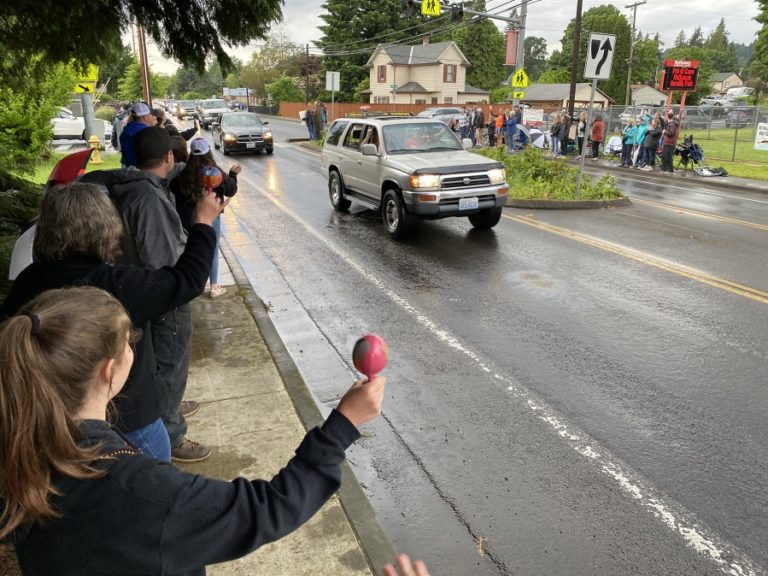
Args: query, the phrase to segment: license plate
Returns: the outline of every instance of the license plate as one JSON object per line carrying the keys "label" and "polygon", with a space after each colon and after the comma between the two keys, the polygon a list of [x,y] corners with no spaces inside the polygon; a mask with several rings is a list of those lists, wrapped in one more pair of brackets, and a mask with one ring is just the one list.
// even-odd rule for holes
{"label": "license plate", "polygon": [[477,209],[479,205],[479,201],[477,197],[472,197],[468,198],[459,198],[459,210],[464,210]]}
{"label": "license plate", "polygon": [[255,148],[256,144],[255,142],[249,142],[247,143],[246,144],[246,148],[250,149]]}

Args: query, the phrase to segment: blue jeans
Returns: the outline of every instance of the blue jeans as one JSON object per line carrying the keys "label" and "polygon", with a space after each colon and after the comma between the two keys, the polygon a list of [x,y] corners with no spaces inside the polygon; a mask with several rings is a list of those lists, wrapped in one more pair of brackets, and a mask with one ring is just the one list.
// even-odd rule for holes
{"label": "blue jeans", "polygon": [[315,140],[316,138],[314,121],[312,121],[308,123],[307,124],[309,135],[309,139],[311,140]]}
{"label": "blue jeans", "polygon": [[216,234],[216,246],[210,273],[210,283],[212,286],[218,284],[219,260],[219,243],[221,235],[221,226],[220,217],[218,217],[213,221],[212,226]]}
{"label": "blue jeans", "polygon": [[152,319],[151,326],[152,342],[155,354],[160,384],[166,386],[168,403],[163,418],[172,447],[179,447],[187,431],[187,424],[180,411],[180,406],[186,387],[190,356],[190,350],[192,331],[192,322],[190,304],[185,304],[160,317]]}
{"label": "blue jeans", "polygon": [[516,131],[516,129],[511,131],[507,129],[506,136],[506,142],[508,150],[513,151],[514,149],[514,139]]}
{"label": "blue jeans", "polygon": [[560,140],[559,137],[555,136],[551,136],[551,151],[552,155],[558,155],[559,153]]}
{"label": "blue jeans", "polygon": [[171,462],[171,447],[169,435],[161,418],[157,418],[155,421],[140,429],[129,432],[123,434],[131,443],[135,447],[143,453],[161,461]]}

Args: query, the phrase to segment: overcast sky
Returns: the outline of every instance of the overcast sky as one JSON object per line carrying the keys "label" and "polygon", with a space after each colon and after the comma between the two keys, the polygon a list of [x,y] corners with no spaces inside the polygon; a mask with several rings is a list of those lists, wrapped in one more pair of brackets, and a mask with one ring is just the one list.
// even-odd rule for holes
{"label": "overcast sky", "polygon": [[[647,0],[647,3],[637,7],[636,27],[644,33],[658,33],[666,47],[672,46],[679,31],[684,30],[688,38],[697,26],[701,27],[705,37],[724,16],[730,41],[748,44],[755,39],[760,24],[753,20],[759,10],[754,0]],[[529,0],[526,36],[545,37],[550,52],[560,47],[560,41],[564,30],[575,14],[576,0]],[[319,39],[321,35],[319,28],[322,0],[285,0],[283,28],[292,42],[303,45]],[[179,66],[175,62],[165,60],[154,47],[149,47],[150,61],[154,72],[171,73]],[[583,11],[599,5],[612,4],[624,12],[631,24],[631,10],[624,7],[642,0],[629,0],[621,2],[607,2],[603,0],[583,0]],[[520,1],[498,0],[485,0],[489,12],[500,11],[505,15]],[[250,47],[232,50],[229,52],[246,62],[257,43]]]}

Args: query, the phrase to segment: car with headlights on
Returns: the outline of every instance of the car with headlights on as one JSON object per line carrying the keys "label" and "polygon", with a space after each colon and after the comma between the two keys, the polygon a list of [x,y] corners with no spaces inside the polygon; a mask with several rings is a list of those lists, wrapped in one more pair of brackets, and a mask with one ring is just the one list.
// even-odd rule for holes
{"label": "car with headlights on", "polygon": [[459,140],[442,120],[424,118],[378,117],[361,119],[345,118],[336,120],[328,129],[321,155],[321,170],[327,180],[331,205],[338,211],[346,211],[353,202],[363,207],[380,213],[390,238],[397,240],[403,238],[416,221],[465,216],[474,228],[489,229],[499,222],[508,194],[508,186],[504,164],[466,150],[472,145],[469,139]]}
{"label": "car with headlights on", "polygon": [[190,100],[182,100],[175,103],[174,114],[177,118],[184,120],[188,117],[194,117],[196,112],[195,111],[196,107],[194,101]]}
{"label": "car with headlights on", "polygon": [[242,111],[222,113],[211,125],[214,145],[216,149],[221,148],[224,154],[228,155],[232,152],[256,152],[263,151],[267,154],[273,154],[273,134],[268,122],[263,121],[254,113]]}

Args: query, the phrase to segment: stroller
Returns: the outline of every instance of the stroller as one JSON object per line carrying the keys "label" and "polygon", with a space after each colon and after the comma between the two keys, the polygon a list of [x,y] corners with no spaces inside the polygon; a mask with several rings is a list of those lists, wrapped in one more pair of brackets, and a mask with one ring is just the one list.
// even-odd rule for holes
{"label": "stroller", "polygon": [[622,140],[620,136],[612,136],[608,141],[604,149],[604,154],[609,156],[609,161],[611,162],[619,160],[622,152],[623,145]]}
{"label": "stroller", "polygon": [[681,165],[686,172],[690,167],[695,175],[704,176],[727,176],[727,171],[721,167],[717,168],[711,168],[703,164],[704,156],[704,152],[700,145],[694,143],[692,134],[684,137],[683,144],[676,147],[675,154],[680,156],[678,163],[678,169]]}

